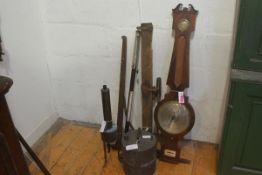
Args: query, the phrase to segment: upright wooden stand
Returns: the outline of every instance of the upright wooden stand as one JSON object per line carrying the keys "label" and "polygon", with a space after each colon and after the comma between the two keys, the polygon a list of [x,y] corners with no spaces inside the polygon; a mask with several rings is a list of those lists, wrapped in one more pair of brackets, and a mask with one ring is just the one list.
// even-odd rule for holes
{"label": "upright wooden stand", "polygon": [[155,100],[160,101],[161,95],[161,78],[158,77],[156,81],[156,86],[153,86],[153,53],[152,46],[153,28],[153,24],[151,23],[142,23],[139,29],[141,33],[141,67],[142,82],[141,86],[142,96],[142,127],[145,129],[149,129],[147,130],[152,131],[153,123],[153,109]]}
{"label": "upright wooden stand", "polygon": [[[0,131],[3,135],[4,139],[5,139],[10,151],[10,154],[14,162],[15,167],[16,165],[18,175],[28,175],[30,174],[24,157],[22,149],[19,143],[19,139],[16,132],[15,127],[11,118],[11,117],[5,97],[5,95],[9,90],[13,83],[11,79],[6,77],[0,76]],[[1,164],[0,168],[3,168]]]}
{"label": "upright wooden stand", "polygon": [[5,138],[3,134],[0,132],[0,164],[0,174],[3,175],[18,175],[18,172],[10,153],[10,150],[8,146]]}

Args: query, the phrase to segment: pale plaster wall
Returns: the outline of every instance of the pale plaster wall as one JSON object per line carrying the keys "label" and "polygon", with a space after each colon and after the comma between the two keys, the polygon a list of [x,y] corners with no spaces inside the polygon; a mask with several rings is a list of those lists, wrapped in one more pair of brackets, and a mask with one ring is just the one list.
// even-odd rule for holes
{"label": "pale plaster wall", "polygon": [[[190,56],[191,79],[188,94],[196,113],[196,123],[188,138],[217,143],[220,137],[224,111],[224,103],[227,90],[227,80],[229,69],[235,5],[235,0],[202,0],[198,1],[190,0],[175,1],[170,0],[67,0],[40,0],[43,19],[47,51],[47,59],[55,101],[55,108],[59,115],[68,119],[100,123],[102,119],[102,114],[100,90],[103,84],[107,84],[111,90],[111,99],[113,115],[116,120],[121,44],[121,35],[128,35],[128,69],[127,80],[129,77],[134,39],[135,27],[142,22],[152,22],[154,26],[153,46],[154,62],[154,76],[161,76],[165,82],[167,74],[173,46],[173,38],[171,34],[171,26],[172,22],[171,9],[181,2],[185,4],[192,3],[199,12],[195,33],[192,37]],[[139,92],[140,88],[137,84],[135,110],[133,121],[137,127],[141,122],[141,106]],[[21,37],[19,47],[27,38],[18,34],[20,28],[27,28],[27,25],[16,25],[13,33]],[[37,82],[36,74],[27,73],[29,77],[33,76]],[[43,96],[49,100],[49,95],[39,91]],[[16,1],[22,6],[28,6],[27,3]],[[23,19],[18,12],[18,17],[22,23]],[[29,61],[26,66],[36,64]],[[24,118],[16,121],[23,123]],[[162,90],[166,92],[165,83]],[[47,82],[47,71],[44,76]],[[35,9],[28,9],[37,13]],[[37,98],[32,94],[30,98]],[[31,15],[27,18],[36,18]],[[40,33],[34,37],[39,37]],[[22,60],[20,64],[25,64]],[[33,67],[39,71],[38,67]]]}
{"label": "pale plaster wall", "polygon": [[43,24],[41,18],[39,2],[34,0],[20,1],[22,0],[0,0],[0,28],[5,55],[3,58],[5,62],[0,62],[0,74],[9,76],[14,80],[14,84],[7,95],[7,99],[14,122],[16,126],[23,136],[25,137],[29,144],[33,144],[54,122],[57,119],[53,105],[53,99],[51,91],[51,84],[46,58],[46,51],[43,34]]}
{"label": "pale plaster wall", "polygon": [[[46,30],[48,59],[54,91],[56,108],[60,115],[69,119],[79,120],[99,123],[102,119],[100,91],[102,84],[108,84],[111,90],[113,116],[116,120],[117,100],[121,42],[120,35],[128,35],[128,70],[130,67],[135,27],[142,22],[152,22],[154,26],[154,37],[153,41],[154,57],[154,75],[162,77],[165,82],[172,51],[173,39],[171,33],[171,26],[172,22],[171,11],[180,1],[185,4],[192,3],[199,12],[196,29],[192,38],[191,53],[191,79],[188,94],[196,112],[196,125],[188,137],[197,140],[213,142],[218,142],[221,132],[221,128],[224,115],[224,103],[227,90],[227,80],[230,61],[230,55],[235,9],[235,0],[223,0],[179,1],[167,0],[163,1],[157,0],[55,0],[43,0],[43,17]],[[137,88],[134,123],[139,126],[141,122],[141,109],[139,93],[139,85]]]}
{"label": "pale plaster wall", "polygon": [[[162,77],[165,83],[172,51],[173,39],[171,33],[172,20],[171,11],[180,1],[185,4],[192,3],[199,12],[196,28],[192,41],[190,54],[191,58],[191,79],[188,94],[196,112],[196,124],[188,137],[197,140],[212,142],[218,142],[221,132],[221,128],[224,115],[224,103],[227,90],[227,80],[230,61],[230,55],[235,9],[235,0],[224,0],[178,1],[168,0],[162,1],[156,0],[47,0],[42,0],[43,6],[43,18],[45,25],[47,42],[48,62],[51,74],[57,112],[62,116],[70,119],[100,123],[102,118],[100,91],[102,84],[108,84],[111,90],[112,110],[116,120],[117,101],[119,74],[121,35],[128,35],[128,70],[130,70],[134,38],[134,29],[142,22],[152,22],[154,26],[153,48],[154,52],[154,75]],[[141,122],[141,109],[139,93],[139,85],[137,89],[134,119],[135,125],[139,126]]]}

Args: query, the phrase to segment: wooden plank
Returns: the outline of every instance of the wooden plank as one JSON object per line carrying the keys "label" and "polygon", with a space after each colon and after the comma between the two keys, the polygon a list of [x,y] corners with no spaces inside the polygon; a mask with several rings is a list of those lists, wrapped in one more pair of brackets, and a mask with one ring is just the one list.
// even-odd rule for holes
{"label": "wooden plank", "polygon": [[63,155],[58,161],[54,167],[52,168],[51,173],[57,175],[66,175],[71,170],[69,169],[74,169],[74,162],[83,154],[84,148],[85,148],[90,144],[90,140],[93,139],[94,135],[96,134],[96,130],[92,128],[82,128],[81,131],[75,140],[66,150],[63,154]]}
{"label": "wooden plank", "polygon": [[[89,127],[83,125],[79,125],[75,123],[67,123],[54,135],[50,135],[52,137],[46,146],[51,148],[43,149],[40,153],[40,157],[44,158],[48,153],[44,152],[50,149],[49,169],[52,165],[51,173],[54,175],[97,175],[95,174],[104,175],[125,175],[122,166],[118,159],[117,152],[118,151],[112,150],[108,157],[108,161],[106,166],[104,166],[104,160],[103,149],[101,139],[97,128]],[[158,161],[156,175],[171,175],[175,174],[184,175],[216,175],[217,150],[217,146],[213,144],[201,143],[193,141],[183,141],[182,144],[183,145],[181,154],[183,159],[184,158],[191,160],[191,164],[172,164]],[[35,171],[30,173],[33,175],[43,175],[36,167]]]}
{"label": "wooden plank", "polygon": [[140,28],[141,30],[141,70],[142,82],[141,86],[142,98],[142,126],[143,128],[147,128],[152,129],[153,121],[153,95],[152,91],[148,90],[153,87],[152,81],[153,68],[152,39],[153,27],[152,23],[142,23]]}
{"label": "wooden plank", "polygon": [[99,175],[103,172],[104,162],[104,155],[102,145],[102,144],[101,142],[98,146],[97,144],[98,149],[95,152],[91,158],[88,162],[88,163],[83,172],[82,175],[96,175],[100,174]]}
{"label": "wooden plank", "polygon": [[217,146],[212,144],[203,143],[199,143],[197,144],[197,148],[196,157],[195,155],[193,170],[192,175],[216,175],[217,169]]}
{"label": "wooden plank", "polygon": [[[90,140],[89,144],[84,148],[83,147],[83,151],[81,155],[82,156],[79,156],[77,160],[76,159],[72,165],[72,167],[68,172],[68,174],[73,175],[79,175],[83,174],[85,170],[89,168],[89,163],[90,165],[91,161],[95,154],[99,149],[102,145],[100,135],[97,129],[96,132],[94,136]],[[102,160],[104,159],[102,158],[101,158]],[[103,163],[102,161],[101,165]]]}
{"label": "wooden plank", "polygon": [[[48,133],[45,135],[45,139],[40,142],[43,146],[42,145],[42,149],[41,151],[38,147],[38,151],[35,151],[35,152],[38,156],[39,158],[47,168],[48,170],[49,168],[49,161],[51,149],[51,145],[52,133]],[[31,159],[30,157],[30,161],[32,161],[32,162],[29,167],[29,169],[30,173],[34,175],[38,175],[42,174],[40,169],[37,166]],[[27,157],[29,156],[27,153]]]}
{"label": "wooden plank", "polygon": [[77,125],[67,124],[52,138],[51,145],[50,157],[49,162],[49,166],[51,170],[54,166],[55,166],[57,162],[61,157],[70,144],[72,144],[77,136],[81,131],[83,127],[75,126]]}
{"label": "wooden plank", "polygon": [[112,151],[112,154],[111,152],[108,158],[108,161],[106,166],[103,170],[103,175],[113,175],[111,174],[119,175],[123,175],[124,173],[121,162],[118,159],[118,155],[117,151]]}
{"label": "wooden plank", "polygon": [[[56,135],[60,130],[61,133],[61,128],[65,126],[66,125],[70,124],[70,121],[62,119],[63,118],[58,118],[56,122],[45,132],[43,136],[41,136],[38,140],[32,147],[32,148],[39,158],[48,169],[50,169],[49,163],[51,148],[51,140],[55,134]],[[26,157],[31,160],[30,161],[29,169],[31,174],[35,175],[42,174],[41,170],[37,167],[35,163],[33,162],[28,154],[26,154]]]}

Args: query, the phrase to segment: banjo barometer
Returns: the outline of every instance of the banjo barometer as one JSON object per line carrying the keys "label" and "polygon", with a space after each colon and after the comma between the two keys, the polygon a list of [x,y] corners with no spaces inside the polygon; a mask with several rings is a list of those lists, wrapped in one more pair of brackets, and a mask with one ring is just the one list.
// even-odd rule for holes
{"label": "banjo barometer", "polygon": [[167,80],[167,84],[170,89],[165,95],[164,99],[158,103],[155,109],[154,117],[157,129],[158,138],[160,145],[160,149],[158,153],[159,159],[165,161],[172,163],[186,163],[190,161],[180,158],[180,150],[179,142],[193,127],[195,120],[195,116],[194,111],[191,105],[188,101],[188,97],[184,95],[184,90],[189,87],[189,56],[190,34],[194,31],[195,27],[195,22],[198,11],[195,10],[191,4],[188,8],[183,7],[180,3],[173,11],[173,29],[175,33],[175,41],[168,76]]}

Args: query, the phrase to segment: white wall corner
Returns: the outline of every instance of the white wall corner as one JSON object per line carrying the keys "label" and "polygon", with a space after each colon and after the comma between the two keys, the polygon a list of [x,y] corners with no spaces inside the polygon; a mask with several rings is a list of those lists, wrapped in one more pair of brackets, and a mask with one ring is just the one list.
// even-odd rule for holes
{"label": "white wall corner", "polygon": [[57,113],[53,113],[52,115],[44,119],[40,122],[38,126],[37,126],[33,129],[32,130],[30,134],[25,137],[25,139],[30,146],[31,146],[36,143],[41,136],[56,122],[59,117]]}

